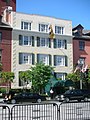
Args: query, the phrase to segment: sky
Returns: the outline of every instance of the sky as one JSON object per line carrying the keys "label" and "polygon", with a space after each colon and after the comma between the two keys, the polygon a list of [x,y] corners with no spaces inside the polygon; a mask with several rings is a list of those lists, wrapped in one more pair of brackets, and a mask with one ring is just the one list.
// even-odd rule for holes
{"label": "sky", "polygon": [[72,21],[72,27],[74,27],[78,25],[79,24],[81,24],[84,28],[86,30],[90,30],[90,0],[16,0],[16,11],[19,12],[27,14],[38,14],[40,15],[53,17],[61,19],[70,20]]}

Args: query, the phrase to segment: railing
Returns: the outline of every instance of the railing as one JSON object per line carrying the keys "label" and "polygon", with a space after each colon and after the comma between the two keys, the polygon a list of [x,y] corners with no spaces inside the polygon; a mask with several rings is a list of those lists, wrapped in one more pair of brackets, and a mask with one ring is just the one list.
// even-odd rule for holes
{"label": "railing", "polygon": [[3,105],[0,105],[0,120],[90,120],[90,102],[75,102],[65,103],[63,102],[59,104],[53,103],[47,103],[35,104],[37,103],[31,104],[26,104],[14,105],[10,108],[6,105],[7,106]]}
{"label": "railing", "polygon": [[0,105],[0,120],[10,120],[10,108],[8,106],[4,105]]}

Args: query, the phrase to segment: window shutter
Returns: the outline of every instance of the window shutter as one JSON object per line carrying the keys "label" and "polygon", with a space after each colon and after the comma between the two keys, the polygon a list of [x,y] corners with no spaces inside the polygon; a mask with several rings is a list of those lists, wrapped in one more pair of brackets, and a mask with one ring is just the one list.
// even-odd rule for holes
{"label": "window shutter", "polygon": [[56,55],[54,55],[54,66],[56,66]]}
{"label": "window shutter", "polygon": [[67,40],[63,40],[65,41],[65,49],[67,49]]}
{"label": "window shutter", "polygon": [[51,39],[49,37],[49,48],[51,48]]}
{"label": "window shutter", "polygon": [[39,54],[37,54],[37,63],[39,63]]}
{"label": "window shutter", "polygon": [[49,55],[49,65],[51,65],[51,59],[52,61],[51,56],[51,55]]}
{"label": "window shutter", "polygon": [[66,64],[68,63],[67,58],[67,56],[65,56],[65,66],[69,66]]}
{"label": "window shutter", "polygon": [[36,64],[35,63],[35,56],[32,52],[32,65]]}
{"label": "window shutter", "polygon": [[32,36],[32,46],[34,46],[34,36]]}
{"label": "window shutter", "polygon": [[58,74],[54,72],[54,76],[56,79],[56,74]]}
{"label": "window shutter", "polygon": [[56,48],[56,39],[54,39],[53,43],[54,41],[54,48]]}
{"label": "window shutter", "polygon": [[37,37],[37,45],[39,48],[40,44],[40,37]]}
{"label": "window shutter", "polygon": [[19,45],[22,45],[23,43],[23,36],[21,35],[19,35]]}
{"label": "window shutter", "polygon": [[40,30],[40,23],[39,25],[39,32]]}
{"label": "window shutter", "polygon": [[19,53],[19,64],[22,64],[22,53]]}

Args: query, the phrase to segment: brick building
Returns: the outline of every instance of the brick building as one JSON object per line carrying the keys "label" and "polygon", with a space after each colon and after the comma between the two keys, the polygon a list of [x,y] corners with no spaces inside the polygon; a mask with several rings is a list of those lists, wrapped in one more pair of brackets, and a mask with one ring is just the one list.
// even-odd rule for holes
{"label": "brick building", "polygon": [[82,64],[83,65],[84,64],[90,66],[90,31],[88,30],[84,30],[84,27],[80,24],[78,25],[72,29],[73,35],[73,63],[74,65],[78,64]]}

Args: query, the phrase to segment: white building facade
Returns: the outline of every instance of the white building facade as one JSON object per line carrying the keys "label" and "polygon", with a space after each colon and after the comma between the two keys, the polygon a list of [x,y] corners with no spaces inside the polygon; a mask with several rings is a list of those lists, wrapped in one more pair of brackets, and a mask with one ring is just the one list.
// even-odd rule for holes
{"label": "white building facade", "polygon": [[[19,72],[28,70],[32,66],[36,64],[34,63],[39,63],[41,60],[46,65],[50,65],[54,67],[55,71],[55,73],[54,73],[57,78],[65,79],[65,75],[72,72],[73,68],[73,54],[72,35],[72,21],[68,20],[59,19],[51,17],[37,15],[29,14],[25,14],[14,12],[12,12],[12,17],[11,24],[13,29],[12,38],[12,72],[16,73],[15,74],[15,78],[14,81],[12,85],[12,88],[15,88],[22,87],[22,83],[19,79]],[[55,39],[50,39],[49,36],[49,26],[52,25],[53,31],[55,35]]]}

